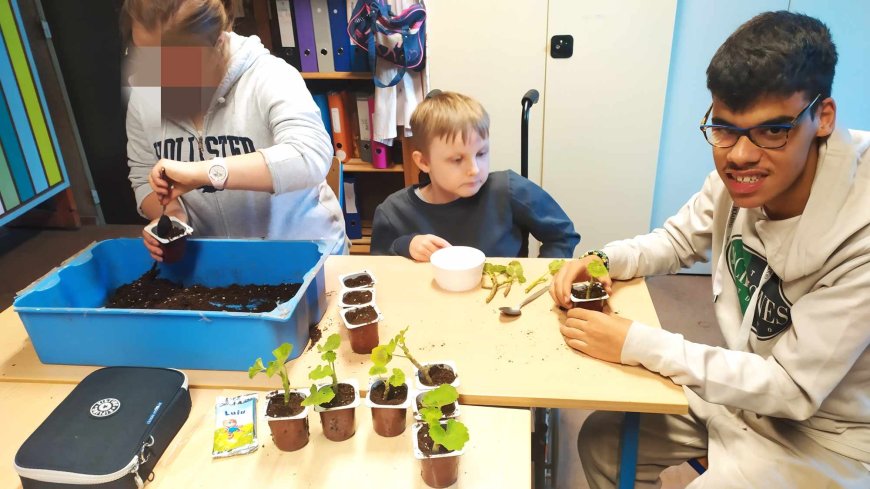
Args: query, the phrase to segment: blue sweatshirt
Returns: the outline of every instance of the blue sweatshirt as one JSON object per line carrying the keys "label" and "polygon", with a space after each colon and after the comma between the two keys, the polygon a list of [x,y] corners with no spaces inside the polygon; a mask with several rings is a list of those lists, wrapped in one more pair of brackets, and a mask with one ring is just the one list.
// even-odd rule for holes
{"label": "blue sweatshirt", "polygon": [[413,237],[422,234],[433,234],[445,239],[452,245],[473,246],[491,257],[517,257],[521,247],[524,230],[541,242],[540,257],[570,258],[580,238],[569,218],[553,198],[537,185],[511,171],[492,172],[477,194],[445,204],[431,204],[422,200],[414,191],[421,186],[408,187],[392,194],[376,209],[372,232],[371,255],[400,255],[410,258],[409,246]]}

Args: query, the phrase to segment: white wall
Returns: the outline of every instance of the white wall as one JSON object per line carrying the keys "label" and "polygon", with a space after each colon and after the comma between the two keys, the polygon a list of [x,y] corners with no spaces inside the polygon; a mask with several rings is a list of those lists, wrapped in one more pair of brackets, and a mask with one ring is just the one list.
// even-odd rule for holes
{"label": "white wall", "polygon": [[603,2],[595,0],[549,0],[548,37],[557,34],[574,35],[574,55],[567,59],[547,59],[547,74],[545,98],[545,130],[543,154],[543,186],[566,210],[583,238],[577,252],[599,247],[607,242],[648,232],[650,218],[676,6],[676,0]]}

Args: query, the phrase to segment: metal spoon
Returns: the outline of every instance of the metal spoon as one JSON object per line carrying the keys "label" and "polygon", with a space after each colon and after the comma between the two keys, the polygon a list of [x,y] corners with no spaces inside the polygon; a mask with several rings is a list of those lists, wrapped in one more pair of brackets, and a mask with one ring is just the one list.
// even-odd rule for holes
{"label": "metal spoon", "polygon": [[525,299],[522,303],[515,307],[505,306],[499,308],[502,314],[509,316],[517,316],[521,315],[521,308],[542,295],[549,290],[549,286],[545,286],[532,294]]}

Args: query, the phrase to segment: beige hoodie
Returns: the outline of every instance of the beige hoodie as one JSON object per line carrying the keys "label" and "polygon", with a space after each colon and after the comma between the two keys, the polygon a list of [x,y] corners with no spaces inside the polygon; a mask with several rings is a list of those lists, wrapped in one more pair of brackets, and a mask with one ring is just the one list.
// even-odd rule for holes
{"label": "beige hoodie", "polygon": [[870,355],[866,354],[870,335],[870,132],[837,131],[820,147],[818,168],[804,214],[786,221],[769,221],[760,209],[735,209],[722,180],[713,171],[700,191],[665,225],[649,234],[608,244],[604,250],[611,259],[611,275],[618,279],[675,272],[705,258],[706,252],[712,247],[715,312],[728,349],[687,342],[682,336],[636,323],[631,326],[622,354],[623,363],[644,365],[691,389],[707,401],[785,420],[831,450],[870,464]]}

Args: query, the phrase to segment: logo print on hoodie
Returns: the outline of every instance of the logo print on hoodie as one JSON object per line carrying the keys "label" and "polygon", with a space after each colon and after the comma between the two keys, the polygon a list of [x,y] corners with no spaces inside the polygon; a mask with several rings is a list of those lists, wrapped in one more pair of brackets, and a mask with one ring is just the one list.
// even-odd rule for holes
{"label": "logo print on hoodie", "polygon": [[[784,295],[780,279],[775,273],[771,273],[771,278],[762,286],[753,315],[751,326],[753,332],[759,340],[768,340],[773,338],[790,326],[792,321],[790,311],[792,304]],[[761,254],[745,245],[742,240],[740,235],[734,235],[729,243],[726,250],[729,270],[736,287],[741,309],[745,315],[753,294],[757,289],[767,264]]]}
{"label": "logo print on hoodie", "polygon": [[[193,136],[170,138],[160,141],[153,142],[154,153],[158,159],[165,158],[177,161],[201,161],[218,157],[224,157],[252,153],[255,149],[253,141],[249,137],[227,135],[219,136],[206,136],[200,142],[199,138]],[[207,159],[202,151],[208,155]]]}

